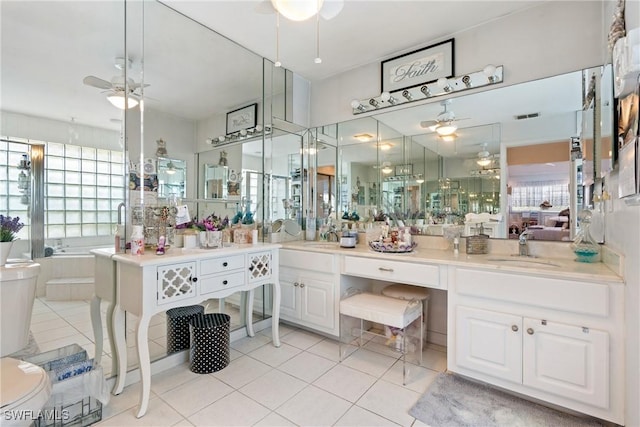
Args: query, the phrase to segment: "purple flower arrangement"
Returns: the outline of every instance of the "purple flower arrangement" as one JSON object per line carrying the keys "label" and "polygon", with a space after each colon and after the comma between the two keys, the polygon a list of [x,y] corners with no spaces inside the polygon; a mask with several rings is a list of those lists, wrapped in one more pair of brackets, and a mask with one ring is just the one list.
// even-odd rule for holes
{"label": "purple flower arrangement", "polygon": [[15,239],[15,235],[23,228],[24,224],[19,222],[19,217],[10,218],[11,217],[0,214],[0,242],[11,242]]}
{"label": "purple flower arrangement", "polygon": [[194,221],[194,228],[195,228],[201,231],[221,231],[229,226],[229,220],[228,215],[221,219],[213,213],[204,219],[200,221]]}

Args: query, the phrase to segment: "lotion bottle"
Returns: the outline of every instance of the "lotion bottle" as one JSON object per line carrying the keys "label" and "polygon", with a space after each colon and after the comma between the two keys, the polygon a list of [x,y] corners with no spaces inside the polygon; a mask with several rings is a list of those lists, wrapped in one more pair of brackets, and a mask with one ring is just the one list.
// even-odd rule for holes
{"label": "lotion bottle", "polygon": [[140,225],[133,225],[133,231],[131,237],[131,255],[144,255],[144,240],[143,227]]}

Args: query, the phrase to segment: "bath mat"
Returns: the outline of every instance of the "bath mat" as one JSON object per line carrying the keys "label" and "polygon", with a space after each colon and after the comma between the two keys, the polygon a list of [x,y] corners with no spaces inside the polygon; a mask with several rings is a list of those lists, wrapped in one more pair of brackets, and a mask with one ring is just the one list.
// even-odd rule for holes
{"label": "bath mat", "polygon": [[446,426],[485,426],[524,426],[528,427],[541,426],[567,427],[572,426],[603,426],[598,421],[592,418],[582,418],[561,412],[511,395],[496,389],[490,386],[473,382],[453,374],[441,373],[429,387],[408,413],[425,424],[433,427]]}

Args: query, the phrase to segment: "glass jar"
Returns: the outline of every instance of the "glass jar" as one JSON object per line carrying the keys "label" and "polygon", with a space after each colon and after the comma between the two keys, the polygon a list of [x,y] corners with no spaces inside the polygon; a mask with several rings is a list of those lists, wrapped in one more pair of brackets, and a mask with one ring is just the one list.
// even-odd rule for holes
{"label": "glass jar", "polygon": [[577,256],[576,261],[581,262],[594,263],[600,261],[600,255],[601,251],[600,247],[593,237],[590,232],[590,227],[592,215],[591,211],[584,209],[586,210],[581,211],[578,218],[580,226],[580,229],[571,246],[572,249]]}

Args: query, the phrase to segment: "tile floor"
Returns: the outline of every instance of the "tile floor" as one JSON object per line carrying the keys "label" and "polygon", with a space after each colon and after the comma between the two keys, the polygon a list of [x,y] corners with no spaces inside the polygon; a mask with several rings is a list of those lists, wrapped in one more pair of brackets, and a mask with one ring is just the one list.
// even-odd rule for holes
{"label": "tile floor", "polygon": [[[423,353],[422,366],[410,364],[406,385],[402,386],[402,362],[396,353],[377,346],[366,346],[352,353],[340,364],[337,341],[281,323],[281,348],[272,347],[270,329],[261,331],[252,338],[245,338],[231,343],[231,363],[223,370],[210,374],[195,374],[184,364],[152,376],[151,397],[147,414],[139,419],[135,418],[135,407],[138,401],[139,385],[134,383],[104,406],[102,421],[95,425],[108,426],[150,425],[159,426],[291,426],[295,425],[334,426],[423,426],[421,422],[408,415],[408,411],[439,373],[446,369],[446,349],[429,344]],[[91,357],[95,351],[88,301],[51,302],[44,300],[36,300],[32,321],[32,333],[42,352],[75,342],[86,348]],[[165,351],[164,318],[158,315],[150,325],[156,326],[154,335],[150,332],[150,349],[158,355]],[[109,344],[105,341],[103,359],[104,370],[110,370],[111,358]]]}

